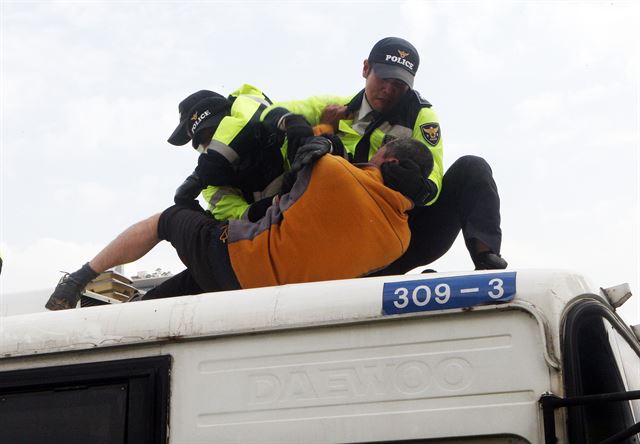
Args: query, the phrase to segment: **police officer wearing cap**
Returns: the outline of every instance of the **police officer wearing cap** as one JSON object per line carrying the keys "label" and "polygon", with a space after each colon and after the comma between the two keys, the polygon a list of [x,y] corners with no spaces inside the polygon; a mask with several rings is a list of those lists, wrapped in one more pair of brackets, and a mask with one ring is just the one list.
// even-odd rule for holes
{"label": "police officer wearing cap", "polygon": [[504,269],[508,264],[500,255],[501,239],[499,197],[490,167],[481,157],[465,156],[457,160],[445,173],[443,167],[443,150],[440,124],[432,105],[413,89],[414,80],[420,61],[416,48],[406,40],[388,36],[376,43],[363,64],[362,74],[365,79],[365,88],[354,96],[316,96],[306,100],[275,103],[264,111],[262,118],[267,125],[282,128],[283,120],[291,113],[302,116],[320,132],[335,132],[344,145],[345,150],[354,162],[367,162],[386,141],[401,137],[411,137],[419,141],[433,153],[434,167],[428,178],[429,192],[425,200],[427,204],[413,210],[410,217],[412,234],[410,247],[402,257],[378,274],[399,274],[434,261],[446,253],[461,230],[476,269]]}
{"label": "police officer wearing cap", "polygon": [[[271,102],[264,92],[246,83],[227,97],[208,90],[202,90],[190,95],[179,104],[179,123],[167,141],[176,146],[186,145],[189,141],[200,154],[197,167],[176,191],[174,199],[175,203],[200,209],[196,199],[201,192],[207,204],[209,212],[216,220],[246,219],[253,222],[258,220],[272,203],[272,199],[280,190],[284,165],[281,149],[286,141],[280,131],[270,131],[259,119],[260,115]],[[151,299],[201,293],[201,290],[189,270],[184,270],[147,292],[142,299]],[[312,132],[310,126],[307,131]]]}
{"label": "police officer wearing cap", "polygon": [[180,122],[168,140],[173,145],[184,145],[191,141],[194,148],[201,153],[195,170],[176,191],[175,203],[193,203],[201,191],[214,218],[220,221],[244,218],[256,221],[270,202],[269,197],[273,197],[279,190],[284,169],[281,151],[285,135],[270,131],[259,121],[260,114],[270,103],[269,98],[254,86],[244,85],[226,98],[212,91],[202,90],[191,95],[179,104]]}

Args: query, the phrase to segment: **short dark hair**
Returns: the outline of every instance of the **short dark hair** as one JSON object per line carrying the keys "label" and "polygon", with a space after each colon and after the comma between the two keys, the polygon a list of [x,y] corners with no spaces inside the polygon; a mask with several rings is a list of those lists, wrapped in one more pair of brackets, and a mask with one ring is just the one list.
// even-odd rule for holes
{"label": "short dark hair", "polygon": [[419,167],[423,177],[428,177],[432,172],[434,164],[433,156],[428,147],[414,139],[410,138],[397,138],[385,144],[386,150],[384,157],[394,157],[401,161],[406,159],[415,162]]}

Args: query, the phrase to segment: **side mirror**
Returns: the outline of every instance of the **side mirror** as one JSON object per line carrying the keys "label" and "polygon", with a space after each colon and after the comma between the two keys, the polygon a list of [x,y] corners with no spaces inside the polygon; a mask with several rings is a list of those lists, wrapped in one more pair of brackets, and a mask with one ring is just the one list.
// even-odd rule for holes
{"label": "side mirror", "polygon": [[605,288],[601,288],[601,290],[604,294],[610,303],[615,309],[623,305],[632,295],[629,284],[628,283],[624,283],[619,285],[611,287]]}

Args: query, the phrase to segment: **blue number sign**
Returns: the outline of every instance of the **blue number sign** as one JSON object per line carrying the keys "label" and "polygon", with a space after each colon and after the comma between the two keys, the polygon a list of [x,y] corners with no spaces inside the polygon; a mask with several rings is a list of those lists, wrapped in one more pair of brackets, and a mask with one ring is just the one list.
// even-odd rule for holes
{"label": "blue number sign", "polygon": [[490,303],[511,301],[516,291],[516,272],[499,272],[501,273],[481,274],[385,283],[383,289],[383,314],[386,315],[425,311],[461,308]]}

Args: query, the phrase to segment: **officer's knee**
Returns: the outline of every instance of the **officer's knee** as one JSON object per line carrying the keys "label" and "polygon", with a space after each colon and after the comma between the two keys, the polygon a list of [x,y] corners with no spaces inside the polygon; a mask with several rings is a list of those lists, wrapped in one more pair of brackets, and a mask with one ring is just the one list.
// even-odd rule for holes
{"label": "officer's knee", "polygon": [[492,171],[490,166],[486,160],[481,157],[472,155],[465,155],[456,160],[451,166],[449,170],[468,177],[469,176],[483,175],[485,174],[492,175]]}
{"label": "officer's knee", "polygon": [[469,169],[490,169],[489,165],[484,158],[478,156],[472,155],[465,155],[456,160],[453,165],[458,165],[462,168]]}

